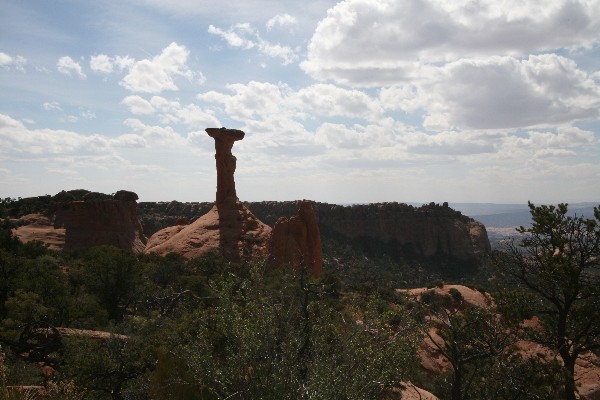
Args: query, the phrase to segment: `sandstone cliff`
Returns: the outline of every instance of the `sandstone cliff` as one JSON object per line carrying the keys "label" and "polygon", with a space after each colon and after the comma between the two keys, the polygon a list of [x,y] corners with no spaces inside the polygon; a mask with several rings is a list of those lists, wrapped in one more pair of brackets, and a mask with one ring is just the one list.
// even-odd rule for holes
{"label": "sandstone cliff", "polygon": [[[418,263],[430,270],[434,269],[445,275],[460,275],[474,270],[480,263],[482,257],[491,250],[485,227],[480,223],[444,205],[429,204],[418,207],[400,203],[383,203],[345,206],[323,203],[313,203],[321,238],[325,242],[334,239],[370,253],[385,254],[393,258]],[[140,215],[144,225],[145,232],[152,233],[153,229],[175,224],[177,217],[182,216],[192,221],[197,220],[201,214],[211,207],[213,203],[188,203],[171,202],[167,203],[140,203]],[[298,210],[301,201],[272,202],[272,201],[243,203],[258,219],[272,227],[280,217],[292,217]]]}
{"label": "sandstone cliff", "polygon": [[[344,206],[321,203],[315,203],[315,209],[322,237],[333,237],[348,241],[353,245],[375,253],[383,252],[395,258],[421,262],[450,275],[456,272],[462,273],[473,270],[479,265],[481,258],[491,250],[485,227],[480,223],[444,205],[431,204],[418,207],[397,203],[384,203]],[[291,215],[299,202],[260,202],[247,205],[263,221],[270,224],[279,215]]]}
{"label": "sandstone cliff", "polygon": [[300,203],[298,215],[288,218],[284,217],[280,217],[275,224],[272,231],[272,235],[269,244],[269,264],[274,267],[278,267],[288,265],[298,268],[303,266],[307,267],[313,277],[317,277],[322,274],[323,256],[320,234],[316,217],[311,202],[305,200]]}
{"label": "sandstone cliff", "polygon": [[143,233],[142,227],[137,215],[137,194],[122,190],[108,199],[105,195],[87,194],[84,201],[70,201],[59,203],[56,207],[53,226],[57,229],[65,228],[65,251],[80,251],[98,245],[110,245],[136,253],[143,252],[147,240]]}
{"label": "sandstone cliff", "polygon": [[79,251],[98,245],[112,245],[134,253],[141,253],[145,247],[146,239],[142,231],[142,227],[137,215],[137,201],[138,197],[135,193],[122,190],[117,192],[114,196],[82,190],[73,191],[63,191],[54,196],[46,196],[28,199],[23,199],[23,203],[30,206],[22,208],[28,210],[43,211],[43,213],[29,214],[16,220],[18,227],[12,231],[21,241],[26,242],[33,240],[41,241],[54,250]]}

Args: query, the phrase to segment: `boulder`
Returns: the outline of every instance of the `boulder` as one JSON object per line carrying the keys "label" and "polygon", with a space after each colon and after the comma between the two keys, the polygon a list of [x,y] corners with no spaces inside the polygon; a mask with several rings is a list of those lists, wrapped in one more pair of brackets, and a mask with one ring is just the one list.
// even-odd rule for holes
{"label": "boulder", "polygon": [[288,265],[296,268],[307,267],[312,276],[316,277],[322,275],[323,256],[321,240],[316,216],[310,201],[305,200],[300,203],[300,207],[297,215],[289,218],[283,217],[278,219],[273,228],[272,235],[269,244],[269,264],[273,267],[277,267]]}

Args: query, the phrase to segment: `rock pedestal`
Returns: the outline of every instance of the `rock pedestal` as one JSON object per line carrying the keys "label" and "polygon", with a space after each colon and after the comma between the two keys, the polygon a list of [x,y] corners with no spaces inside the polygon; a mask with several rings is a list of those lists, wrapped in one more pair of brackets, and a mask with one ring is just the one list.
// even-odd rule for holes
{"label": "rock pedestal", "polygon": [[216,204],[222,203],[228,200],[233,201],[237,201],[237,196],[235,187],[234,174],[236,167],[236,157],[232,154],[231,150],[235,141],[244,139],[245,134],[242,130],[219,128],[207,128],[206,131],[215,141],[215,155],[217,174],[217,181]]}
{"label": "rock pedestal", "polygon": [[146,252],[164,255],[171,252],[179,253],[187,258],[192,258],[206,256],[212,253],[221,256],[228,261],[239,262],[267,255],[267,245],[271,232],[271,228],[260,221],[243,205],[238,200],[235,187],[234,174],[236,167],[236,157],[230,152],[235,141],[242,140],[245,134],[240,130],[221,128],[209,128],[205,130],[215,141],[215,155],[217,174],[217,188],[215,204],[211,210],[191,224],[186,226],[179,225],[163,229],[157,232],[150,238],[146,247]]}
{"label": "rock pedestal", "polygon": [[300,204],[298,215],[288,218],[283,217],[279,218],[274,227],[269,245],[270,250],[269,263],[272,267],[278,267],[288,265],[297,268],[307,267],[312,277],[319,277],[322,273],[323,256],[321,239],[316,217],[311,202],[304,199]]}

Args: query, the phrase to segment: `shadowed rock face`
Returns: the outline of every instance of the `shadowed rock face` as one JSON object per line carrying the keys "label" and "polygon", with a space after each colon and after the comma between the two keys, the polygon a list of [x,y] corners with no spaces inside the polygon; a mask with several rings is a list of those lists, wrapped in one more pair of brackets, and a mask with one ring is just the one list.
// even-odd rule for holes
{"label": "shadowed rock face", "polygon": [[288,218],[283,217],[279,218],[273,228],[271,239],[269,245],[270,250],[269,263],[271,266],[276,267],[287,265],[298,268],[303,266],[307,267],[313,277],[319,277],[322,273],[323,256],[322,249],[322,245],[316,216],[310,201],[305,200],[300,203],[298,215]]}
{"label": "shadowed rock face", "polygon": [[143,253],[147,239],[143,234],[141,225],[137,215],[137,194],[123,190],[117,192],[113,198],[82,201],[72,201],[61,204],[57,207],[55,214],[54,229],[65,228],[65,238],[64,251],[81,251],[93,246],[104,245],[111,245],[136,253]]}
{"label": "shadowed rock face", "polygon": [[169,227],[156,232],[149,240],[145,250],[146,252],[164,255],[173,252],[180,254],[188,258],[202,257],[213,253],[220,255],[229,261],[239,262],[267,255],[267,243],[272,229],[260,221],[243,205],[238,200],[235,187],[234,174],[236,167],[236,157],[230,152],[235,141],[242,140],[245,134],[240,130],[221,128],[208,128],[205,132],[215,140],[215,155],[217,174],[217,188],[215,204],[209,212],[200,217],[190,225],[185,226],[181,225]]}

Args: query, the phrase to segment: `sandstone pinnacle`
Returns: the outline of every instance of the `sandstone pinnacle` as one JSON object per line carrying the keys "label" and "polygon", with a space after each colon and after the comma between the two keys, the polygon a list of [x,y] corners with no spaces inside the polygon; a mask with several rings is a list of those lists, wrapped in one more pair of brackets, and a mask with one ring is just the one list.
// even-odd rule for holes
{"label": "sandstone pinnacle", "polygon": [[234,177],[234,173],[236,168],[236,157],[230,152],[235,141],[244,139],[245,134],[243,131],[235,129],[228,129],[224,128],[208,128],[204,130],[215,140],[215,155],[217,174],[217,183],[216,204],[224,202],[228,199],[233,200],[237,200]]}

